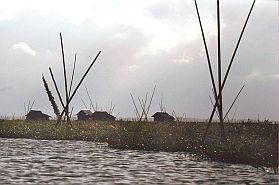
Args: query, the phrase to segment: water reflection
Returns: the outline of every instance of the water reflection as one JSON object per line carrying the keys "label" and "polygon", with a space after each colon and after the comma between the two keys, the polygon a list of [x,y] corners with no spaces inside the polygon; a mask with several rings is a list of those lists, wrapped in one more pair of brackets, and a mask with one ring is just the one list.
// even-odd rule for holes
{"label": "water reflection", "polygon": [[189,158],[183,158],[176,153],[135,151],[125,151],[112,149],[108,148],[106,144],[78,141],[53,141],[39,140],[17,139],[0,139],[0,184],[44,184],[48,183],[55,184],[185,184],[189,183],[200,184],[260,184],[277,184],[278,175],[262,172],[258,172],[255,168],[244,165],[233,165],[215,162],[199,161]]}

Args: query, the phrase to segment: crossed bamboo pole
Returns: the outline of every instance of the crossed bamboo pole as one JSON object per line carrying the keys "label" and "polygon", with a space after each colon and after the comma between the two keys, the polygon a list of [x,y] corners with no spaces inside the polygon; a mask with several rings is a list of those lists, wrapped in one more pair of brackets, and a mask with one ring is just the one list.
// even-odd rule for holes
{"label": "crossed bamboo pole", "polygon": [[99,51],[94,59],[90,65],[87,69],[83,76],[80,80],[78,84],[69,98],[69,100],[66,104],[64,109],[63,110],[60,114],[60,115],[57,120],[57,126],[61,121],[62,117],[64,114],[65,112],[66,114],[66,109],[69,105],[76,93],[83,81],[92,67],[96,61],[99,56],[101,52],[102,51]]}
{"label": "crossed bamboo pole", "polygon": [[146,93],[145,98],[146,99],[140,99],[139,95],[137,98],[139,102],[141,110],[141,114],[138,108],[137,107],[136,103],[132,94],[130,92],[130,97],[131,97],[135,110],[134,108],[138,122],[141,122],[144,115],[144,121],[147,121],[148,119],[148,115],[152,102],[156,88],[156,84],[153,89],[152,94],[149,101],[148,105],[147,106],[148,92]]}
{"label": "crossed bamboo pole", "polygon": [[102,51],[99,51],[94,59],[89,66],[80,80],[78,84],[74,90],[73,93],[71,93],[73,82],[74,75],[76,63],[76,55],[75,53],[75,57],[71,79],[69,91],[68,88],[66,70],[66,64],[64,55],[64,51],[62,35],[60,32],[60,40],[61,46],[62,60],[63,66],[64,80],[65,90],[66,100],[64,104],[61,94],[59,90],[56,82],[51,68],[49,66],[49,71],[53,82],[61,104],[63,109],[63,110],[58,117],[57,120],[56,124],[58,125],[60,123],[63,116],[65,114],[67,120],[67,124],[69,124],[71,125],[69,113],[69,105],[76,93],[80,86],[92,67],[94,63],[95,63],[101,52]]}
{"label": "crossed bamboo pole", "polygon": [[[225,131],[223,121],[224,121],[223,116],[222,96],[222,92],[229,74],[235,56],[239,46],[241,40],[249,19],[254,6],[256,0],[254,0],[251,7],[245,22],[238,40],[234,51],[228,67],[226,71],[224,78],[222,82],[221,71],[221,50],[220,29],[220,11],[219,0],[217,0],[217,20],[218,42],[218,46],[217,44],[218,50],[217,58],[218,64],[218,83],[219,91],[217,96],[217,92],[214,77],[212,71],[211,64],[208,51],[206,42],[202,25],[196,0],[194,0],[197,13],[200,26],[204,45],[206,53],[209,70],[214,93],[215,101],[215,105],[214,103],[213,109],[210,116],[209,121],[203,136],[203,140],[204,142],[206,138],[210,127],[212,122],[213,117],[216,110],[216,107],[219,113],[220,121],[221,139],[224,140],[226,139]],[[239,93],[237,96],[238,97]]]}

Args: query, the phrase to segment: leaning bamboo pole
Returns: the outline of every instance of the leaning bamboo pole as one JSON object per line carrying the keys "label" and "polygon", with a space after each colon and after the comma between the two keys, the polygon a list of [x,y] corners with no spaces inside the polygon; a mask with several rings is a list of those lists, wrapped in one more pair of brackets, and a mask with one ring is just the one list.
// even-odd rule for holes
{"label": "leaning bamboo pole", "polygon": [[87,88],[85,84],[84,85],[86,92],[87,95],[89,99],[90,103],[90,107],[92,107],[94,111],[96,111],[95,106],[94,108],[93,102]]}
{"label": "leaning bamboo pole", "polygon": [[215,83],[213,72],[210,59],[209,53],[206,41],[204,32],[201,20],[199,11],[198,6],[196,0],[194,0],[197,14],[200,27],[202,35],[202,37],[203,41],[206,54],[208,67],[210,73],[211,81],[214,92],[215,101],[218,103],[216,95],[217,95],[217,89]]}
{"label": "leaning bamboo pole", "polygon": [[225,120],[233,106],[238,98],[240,94],[245,86],[244,84],[241,89],[239,91],[231,105],[226,113],[224,117],[224,121]]}
{"label": "leaning bamboo pole", "polygon": [[72,88],[73,82],[75,71],[77,58],[77,54],[75,52],[75,55],[74,60],[72,73],[71,78],[70,86],[69,91],[69,95],[67,96],[70,96]]}

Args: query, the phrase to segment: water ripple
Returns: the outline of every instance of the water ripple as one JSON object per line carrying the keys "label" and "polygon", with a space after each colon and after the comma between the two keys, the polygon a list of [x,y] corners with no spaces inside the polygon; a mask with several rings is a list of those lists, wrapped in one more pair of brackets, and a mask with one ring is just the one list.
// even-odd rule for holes
{"label": "water ripple", "polygon": [[125,150],[125,151],[108,148],[106,144],[80,141],[55,141],[19,139],[0,139],[0,183],[3,184],[278,184],[278,175],[264,172],[258,172],[255,168],[245,165],[236,165],[213,162],[195,160],[192,158],[183,158],[177,153],[155,152]]}

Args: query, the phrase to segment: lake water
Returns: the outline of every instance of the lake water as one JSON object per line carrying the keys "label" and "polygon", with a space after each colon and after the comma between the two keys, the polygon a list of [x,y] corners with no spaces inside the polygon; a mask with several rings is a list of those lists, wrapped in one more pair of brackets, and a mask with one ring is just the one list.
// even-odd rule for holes
{"label": "lake water", "polygon": [[278,175],[262,171],[257,172],[257,169],[247,165],[235,165],[215,162],[199,161],[189,157],[185,157],[176,153],[123,150],[109,149],[106,144],[80,141],[55,141],[20,139],[4,139],[0,138],[0,184],[103,184],[201,184],[278,184]]}

